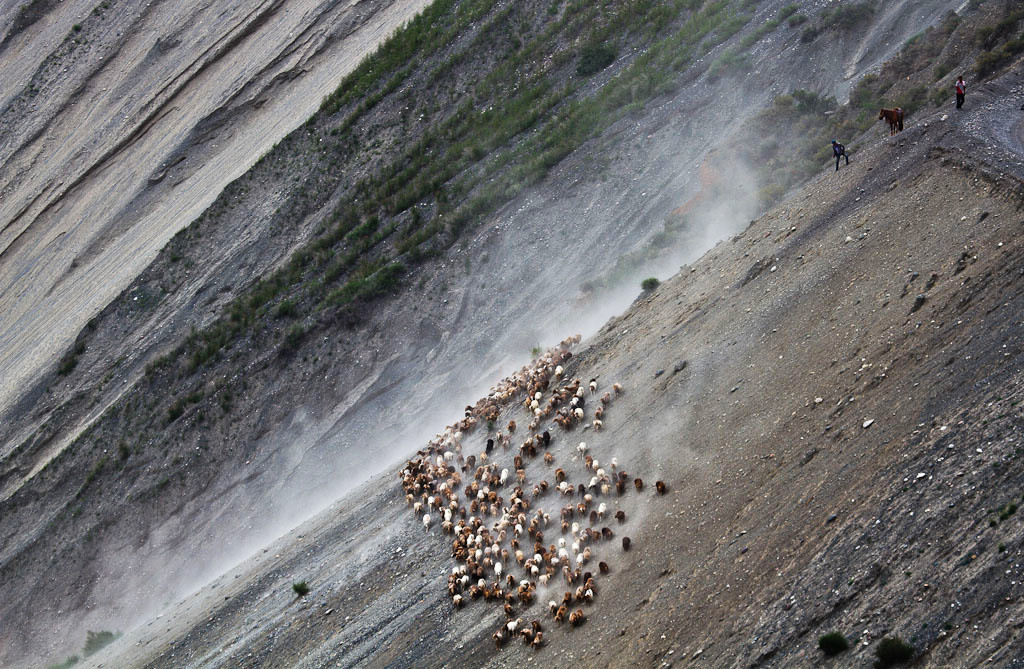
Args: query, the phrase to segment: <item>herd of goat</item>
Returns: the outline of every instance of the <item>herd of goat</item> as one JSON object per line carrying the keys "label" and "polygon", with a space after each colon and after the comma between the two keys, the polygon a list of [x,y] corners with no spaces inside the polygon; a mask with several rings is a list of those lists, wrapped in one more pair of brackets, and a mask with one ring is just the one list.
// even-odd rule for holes
{"label": "herd of goat", "polygon": [[[600,432],[605,413],[623,389],[617,383],[597,398],[597,378],[584,385],[579,378],[568,379],[564,367],[572,357],[571,348],[581,340],[576,334],[499,383],[474,406],[467,406],[463,418],[430,441],[400,472],[407,501],[428,532],[438,519],[443,533],[452,536],[451,551],[457,563],[447,578],[452,604],[459,609],[470,600],[482,599],[503,606],[506,620],[491,637],[499,648],[516,636],[536,649],[544,644],[542,623],[537,618],[527,624],[516,613],[531,608],[540,591],[563,594],[548,601],[547,608],[554,622],[578,626],[586,621],[583,605],[593,602],[597,593],[596,577],[610,573],[608,562],[598,560],[597,575],[590,569],[600,546],[610,544],[617,533],[607,525],[612,517],[620,526],[627,521],[623,509],[610,510],[615,498],[626,493],[631,480],[614,457],[603,465],[582,441],[569,453],[552,446],[555,424],[565,431],[581,426]],[[504,430],[496,429],[501,414],[518,402],[531,415],[526,437],[507,461],[518,423],[510,419]],[[551,472],[553,483],[541,473],[532,487],[527,477],[527,463],[539,458]],[[558,494],[560,511],[546,511],[543,498]],[[469,446],[479,425],[486,425],[486,440],[476,437],[480,447]],[[566,469],[582,474],[582,480],[574,486]],[[666,494],[667,486],[661,480],[654,485],[659,494]],[[621,537],[621,550],[630,550],[631,538]],[[636,477],[631,483],[638,492],[644,489],[643,481]],[[567,460],[555,467],[559,454]]]}

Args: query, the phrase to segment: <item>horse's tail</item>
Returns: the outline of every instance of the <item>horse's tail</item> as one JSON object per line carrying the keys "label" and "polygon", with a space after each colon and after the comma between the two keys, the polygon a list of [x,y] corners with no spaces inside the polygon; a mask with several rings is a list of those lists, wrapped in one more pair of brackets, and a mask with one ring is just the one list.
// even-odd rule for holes
{"label": "horse's tail", "polygon": [[898,118],[898,130],[903,132],[904,128],[903,120],[903,116],[901,113]]}

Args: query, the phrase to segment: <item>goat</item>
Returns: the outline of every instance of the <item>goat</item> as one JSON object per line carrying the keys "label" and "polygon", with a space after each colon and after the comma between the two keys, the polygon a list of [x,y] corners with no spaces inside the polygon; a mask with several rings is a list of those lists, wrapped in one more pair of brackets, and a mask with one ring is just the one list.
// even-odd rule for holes
{"label": "goat", "polygon": [[599,570],[601,574],[607,574],[609,573],[610,569],[607,563],[603,561],[602,561],[600,562],[599,563]]}
{"label": "goat", "polygon": [[515,420],[510,420],[507,427],[508,432],[513,433],[516,431],[517,425]]}
{"label": "goat", "polygon": [[589,388],[592,394],[596,393],[597,387],[597,382],[596,378],[592,378],[589,383]]}
{"label": "goat", "polygon": [[625,536],[622,540],[622,546],[624,551],[626,551],[630,550],[631,542],[630,538]]}
{"label": "goat", "polygon": [[637,478],[635,479],[634,480],[634,484],[637,491],[642,491],[642,490],[644,486],[643,480],[641,478]]}
{"label": "goat", "polygon": [[622,510],[618,510],[615,514],[615,518],[621,523],[625,522],[626,517],[626,513]]}
{"label": "goat", "polygon": [[659,480],[655,482],[656,489],[659,494],[663,495],[667,493],[667,487],[664,482]]}
{"label": "goat", "polygon": [[570,624],[574,627],[578,626],[584,623],[586,619],[585,615],[582,609],[578,609],[570,615],[569,620]]}

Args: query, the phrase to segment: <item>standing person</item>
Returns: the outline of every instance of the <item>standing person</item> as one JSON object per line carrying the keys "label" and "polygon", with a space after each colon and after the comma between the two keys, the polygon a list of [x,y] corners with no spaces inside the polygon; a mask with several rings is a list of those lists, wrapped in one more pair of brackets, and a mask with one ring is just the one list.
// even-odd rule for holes
{"label": "standing person", "polygon": [[955,84],[956,98],[956,108],[960,109],[965,101],[966,84],[962,76],[960,76]]}
{"label": "standing person", "polygon": [[836,166],[835,170],[838,171],[841,157],[844,157],[846,161],[846,165],[849,165],[849,159],[844,146],[835,140],[832,140],[832,145],[833,153],[836,159]]}

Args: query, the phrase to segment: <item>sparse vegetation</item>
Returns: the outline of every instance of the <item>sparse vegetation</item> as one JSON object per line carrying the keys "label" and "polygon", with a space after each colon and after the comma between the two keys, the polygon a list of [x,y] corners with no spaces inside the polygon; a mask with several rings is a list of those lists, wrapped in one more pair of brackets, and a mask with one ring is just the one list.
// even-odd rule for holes
{"label": "sparse vegetation", "polygon": [[914,655],[914,648],[908,644],[899,637],[884,637],[879,643],[875,650],[876,659],[874,666],[879,669],[883,669],[910,661]]}
{"label": "sparse vegetation", "polygon": [[646,292],[651,291],[657,288],[660,284],[660,280],[654,277],[650,277],[645,279],[641,282],[641,286],[642,290]]}
{"label": "sparse vegetation", "polygon": [[72,349],[59,363],[57,372],[59,376],[65,376],[71,373],[77,365],[79,356],[86,351],[86,347],[85,342],[80,339],[75,344]]}
{"label": "sparse vegetation", "polygon": [[841,633],[837,631],[833,631],[819,637],[818,642],[819,648],[828,656],[834,656],[848,649],[850,644],[846,637]]}
{"label": "sparse vegetation", "polygon": [[310,587],[304,579],[303,581],[292,582],[292,589],[295,594],[299,597],[303,597],[307,595],[310,591]]}

